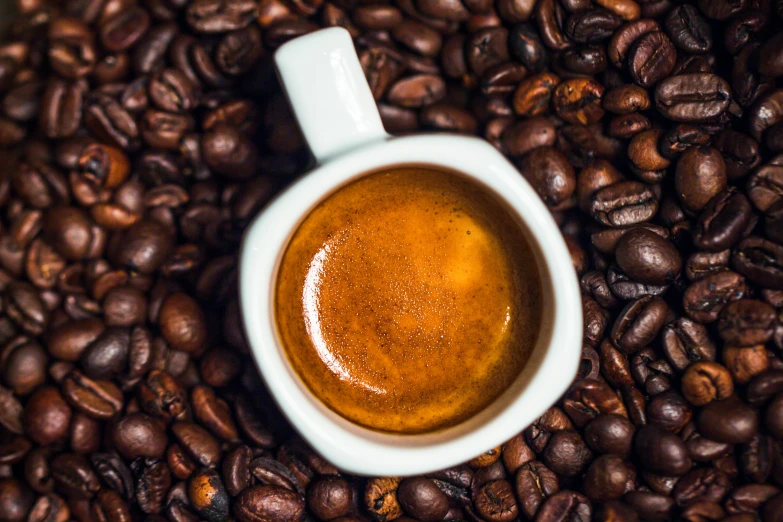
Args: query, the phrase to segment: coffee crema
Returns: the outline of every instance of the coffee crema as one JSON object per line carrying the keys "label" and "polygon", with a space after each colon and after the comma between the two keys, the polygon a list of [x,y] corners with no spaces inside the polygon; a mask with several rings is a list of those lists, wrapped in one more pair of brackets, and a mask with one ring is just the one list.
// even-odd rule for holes
{"label": "coffee crema", "polygon": [[523,231],[509,213],[485,188],[454,173],[423,167],[398,167],[367,175],[335,192],[310,213],[292,237],[279,267],[275,301],[277,327],[290,363],[311,392],[336,413],[360,425],[377,430],[400,433],[421,433],[452,426],[478,413],[506,390],[521,372],[537,339],[542,315],[542,289],[535,258]]}

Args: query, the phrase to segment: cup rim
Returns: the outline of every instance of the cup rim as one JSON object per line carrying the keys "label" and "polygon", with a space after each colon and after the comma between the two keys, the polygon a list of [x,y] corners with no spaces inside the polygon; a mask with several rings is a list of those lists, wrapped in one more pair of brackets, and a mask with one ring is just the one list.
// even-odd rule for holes
{"label": "cup rim", "polygon": [[[565,392],[576,374],[581,354],[582,322],[580,291],[568,249],[548,209],[512,164],[493,147],[482,140],[471,137],[438,134],[392,138],[366,146],[338,157],[304,175],[269,203],[247,228],[240,251],[239,290],[244,329],[255,361],[270,393],[288,420],[316,451],[340,469],[353,474],[399,476],[426,473],[463,462],[508,440],[534,421]],[[457,171],[483,184],[505,202],[512,213],[522,221],[532,236],[531,242],[541,255],[537,260],[540,272],[548,274],[551,295],[545,295],[544,308],[551,318],[548,342],[534,350],[538,358],[535,369],[529,361],[513,386],[483,411],[456,426],[431,433],[406,435],[383,433],[353,424],[329,409],[309,391],[291,366],[278,335],[273,306],[277,270],[291,236],[313,208],[335,190],[379,168],[406,164],[427,164]]]}

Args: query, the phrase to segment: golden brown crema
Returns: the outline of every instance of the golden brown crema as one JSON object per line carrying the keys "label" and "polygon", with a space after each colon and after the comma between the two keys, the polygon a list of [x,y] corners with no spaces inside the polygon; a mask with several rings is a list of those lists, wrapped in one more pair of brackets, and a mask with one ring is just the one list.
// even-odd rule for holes
{"label": "golden brown crema", "polygon": [[290,362],[309,389],[333,411],[362,426],[390,432],[419,433],[455,425],[479,412],[510,386],[525,365],[540,330],[542,312],[541,283],[533,253],[519,225],[486,189],[453,173],[421,167],[401,167],[370,174],[335,192],[309,214],[292,238],[282,260],[276,288],[275,310],[279,332]]}

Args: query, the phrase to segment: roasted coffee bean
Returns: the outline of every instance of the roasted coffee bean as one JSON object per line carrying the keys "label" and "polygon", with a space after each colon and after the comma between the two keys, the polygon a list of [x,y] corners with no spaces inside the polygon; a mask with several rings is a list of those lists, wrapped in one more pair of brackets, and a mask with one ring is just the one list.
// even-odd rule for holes
{"label": "roasted coffee bean", "polygon": [[707,252],[705,251],[693,253],[686,261],[685,266],[685,273],[687,278],[692,281],[696,281],[711,274],[726,270],[730,261],[731,253],[730,249],[718,252]]}
{"label": "roasted coffee bean", "polygon": [[681,439],[667,430],[655,425],[647,425],[637,431],[634,444],[635,450],[643,466],[653,472],[676,476],[682,475],[691,469],[692,463],[685,445]]}
{"label": "roasted coffee bean", "polygon": [[102,490],[97,493],[96,499],[92,502],[91,512],[96,519],[103,520],[131,520],[131,516],[129,508],[119,494],[111,490]]}
{"label": "roasted coffee bean", "polygon": [[695,282],[688,287],[683,296],[683,307],[686,313],[697,322],[706,323],[715,322],[724,306],[733,301],[743,298],[747,292],[747,286],[743,277],[735,272],[726,269],[707,276]]}
{"label": "roasted coffee bean", "polygon": [[666,158],[673,159],[679,156],[683,152],[694,146],[709,144],[710,139],[710,135],[700,127],[690,124],[680,123],[662,134],[658,143],[658,151]]}
{"label": "roasted coffee bean", "polygon": [[682,385],[683,394],[693,405],[702,406],[714,400],[720,400],[730,397],[734,390],[734,384],[728,370],[723,366],[714,362],[695,362],[687,368],[683,376]]}
{"label": "roasted coffee bean", "polygon": [[516,492],[522,512],[528,517],[532,519],[546,499],[559,491],[558,479],[556,475],[542,463],[538,461],[533,461],[524,465],[517,471],[516,478]]}
{"label": "roasted coffee bean", "polygon": [[679,479],[673,490],[673,497],[679,505],[688,505],[697,502],[720,502],[730,488],[731,483],[728,477],[723,473],[717,470],[711,469],[695,469]]}
{"label": "roasted coffee bean", "polygon": [[552,98],[552,103],[558,116],[569,123],[587,125],[596,122],[603,116],[604,112],[600,105],[604,90],[602,86],[593,79],[577,78],[562,82],[555,88]]}
{"label": "roasted coffee bean", "polygon": [[246,180],[256,173],[258,157],[258,151],[248,137],[234,128],[226,125],[218,125],[202,136],[201,143],[202,158],[210,169],[231,179],[240,180]]}
{"label": "roasted coffee bean", "polygon": [[168,230],[162,225],[156,221],[148,220],[141,220],[125,231],[117,242],[117,246],[113,255],[117,263],[130,269],[146,274],[152,273],[162,265],[169,253],[170,247],[170,236]]}
{"label": "roasted coffee bean", "polygon": [[549,105],[555,89],[560,82],[560,78],[552,73],[543,72],[528,77],[520,83],[513,97],[513,106],[516,113],[522,116],[536,116],[545,112]]}
{"label": "roasted coffee bean", "polygon": [[223,479],[226,489],[231,496],[235,496],[248,487],[251,483],[250,463],[253,457],[252,451],[247,445],[241,445],[236,448],[227,454],[222,466]]}
{"label": "roasted coffee bean", "polygon": [[645,284],[660,285],[671,283],[679,274],[682,264],[682,260],[679,253],[673,245],[658,235],[643,228],[637,228],[623,235],[619,241],[615,253],[618,265],[631,278]]}
{"label": "roasted coffee bean", "polygon": [[728,108],[731,100],[729,85],[725,80],[715,74],[703,73],[692,73],[668,77],[660,82],[655,89],[655,105],[664,117],[674,121],[683,122],[702,122],[713,121],[723,114]]}
{"label": "roasted coffee bean", "polygon": [[165,426],[159,420],[144,413],[133,413],[114,422],[111,427],[111,437],[118,452],[127,459],[134,459],[139,457],[156,458],[161,458],[164,454],[168,438],[165,432]]}
{"label": "roasted coffee bean", "polygon": [[600,415],[585,426],[585,439],[588,445],[595,451],[602,454],[614,454],[626,457],[630,455],[632,447],[632,442],[635,429],[632,423],[624,416],[614,414]]}
{"label": "roasted coffee bean", "polygon": [[[329,520],[346,515],[352,504],[352,490],[350,484],[344,479],[340,477],[326,476],[311,483],[308,489],[307,500],[307,504],[310,510],[322,520]],[[419,517],[420,520],[426,520],[422,517]]]}
{"label": "roasted coffee bean", "polygon": [[[535,117],[520,121],[509,126],[503,133],[501,138],[504,151],[508,154],[514,156],[522,156],[538,147],[549,147],[555,144],[556,138],[556,130],[551,120],[541,117]],[[555,156],[562,154],[558,152]]]}
{"label": "roasted coffee bean", "polygon": [[663,294],[667,289],[669,285],[649,285],[634,281],[625,274],[615,265],[611,265],[608,270],[607,275],[607,282],[611,291],[618,299],[625,300],[632,300],[647,296],[657,296]]}
{"label": "roasted coffee bean", "polygon": [[25,433],[38,444],[45,446],[62,440],[67,434],[72,414],[72,411],[57,388],[50,386],[44,386],[37,389],[26,402],[22,420]]}
{"label": "roasted coffee bean", "polygon": [[194,108],[197,103],[195,87],[191,81],[185,74],[176,69],[165,69],[155,74],[150,80],[148,87],[150,99],[154,103],[161,109],[173,113],[179,113],[188,111]]}
{"label": "roasted coffee bean", "polygon": [[660,28],[657,22],[651,19],[646,19],[642,18],[628,23],[619,28],[613,35],[608,44],[608,55],[611,62],[618,68],[622,68],[624,64],[629,51],[634,42],[642,36],[650,32],[658,31]]}
{"label": "roasted coffee bean", "polygon": [[765,240],[759,237],[753,236],[741,241],[733,252],[732,263],[736,270],[753,282],[766,288],[775,289],[783,289],[783,246],[773,242]]}
{"label": "roasted coffee bean", "polygon": [[[426,521],[434,521],[442,519],[448,511],[449,506],[447,497],[435,484],[432,480],[421,478],[403,479],[400,484],[397,495],[400,504],[405,512],[419,520]],[[340,510],[345,511],[348,505]],[[325,519],[328,517],[320,517]]]}
{"label": "roasted coffee bean", "polygon": [[559,408],[550,408],[544,414],[525,430],[525,436],[527,441],[536,453],[539,454],[544,450],[554,432],[573,429],[573,425],[568,416]]}
{"label": "roasted coffee bean", "polygon": [[740,132],[729,130],[725,130],[718,135],[714,141],[714,145],[721,153],[724,159],[726,165],[727,175],[729,179],[733,179],[742,178],[760,163],[759,146],[755,140],[746,134]]}
{"label": "roasted coffee bean", "polygon": [[692,410],[681,395],[673,391],[666,391],[651,398],[647,406],[647,418],[649,423],[656,424],[676,433],[677,433],[691,420],[692,414]]}
{"label": "roasted coffee bean", "polygon": [[151,415],[163,418],[167,420],[174,419],[183,419],[188,411],[187,395],[181,385],[167,372],[161,370],[153,369],[139,385],[139,402],[142,409]]}
{"label": "roasted coffee bean", "polygon": [[193,413],[196,420],[202,423],[207,427],[216,435],[225,440],[235,439],[238,434],[236,426],[232,419],[229,406],[226,402],[218,398],[212,389],[208,387],[199,385],[193,388],[191,392],[191,402],[193,406]]}
{"label": "roasted coffee bean", "polygon": [[740,464],[743,474],[758,483],[763,483],[767,481],[771,473],[778,444],[773,438],[765,435],[757,435],[746,445],[742,447],[739,457]]}
{"label": "roasted coffee bean", "polygon": [[22,522],[26,520],[30,520],[27,513],[32,509],[35,498],[33,494],[25,484],[14,478],[5,478],[0,480],[0,516],[4,520],[11,522]]}
{"label": "roasted coffee bean", "polygon": [[753,379],[748,385],[747,394],[747,399],[750,404],[755,405],[761,404],[767,401],[773,396],[783,390],[783,372],[779,370],[775,369],[766,372]]}
{"label": "roasted coffee bean", "polygon": [[105,453],[92,453],[90,456],[91,463],[96,473],[101,479],[106,484],[113,490],[118,492],[125,500],[134,498],[134,487],[133,478],[130,470],[119,457],[113,454]]}
{"label": "roasted coffee bean", "polygon": [[540,508],[536,517],[536,521],[567,520],[577,522],[587,522],[591,519],[592,509],[588,498],[581,494],[570,490],[563,490],[549,497]]}
{"label": "roasted coffee bean", "polygon": [[472,459],[467,463],[470,467],[475,468],[481,468],[490,466],[496,462],[497,462],[501,455],[501,447],[495,447],[477,456]]}
{"label": "roasted coffee bean", "polygon": [[387,99],[393,104],[409,108],[417,108],[430,105],[441,100],[446,95],[446,88],[445,84],[441,78],[434,75],[426,74],[421,74],[402,79],[391,85],[387,94]]}
{"label": "roasted coffee bean", "polygon": [[663,133],[661,129],[651,129],[636,134],[631,140],[628,147],[628,152],[629,158],[635,167],[641,171],[653,171],[666,169],[670,163],[668,159],[660,155],[657,145]]}
{"label": "roasted coffee bean", "polygon": [[721,312],[718,325],[719,333],[725,342],[730,345],[741,346],[748,346],[765,343],[771,339],[776,322],[775,309],[763,301],[747,299],[741,299],[728,304]]}
{"label": "roasted coffee bean", "polygon": [[241,522],[261,522],[272,519],[284,522],[294,522],[299,520],[304,516],[305,502],[297,493],[278,486],[261,485],[246,489],[237,497],[234,509],[237,517]]}
{"label": "roasted coffee bean", "polygon": [[100,28],[100,36],[101,42],[107,50],[114,52],[127,50],[143,37],[150,24],[150,17],[146,10],[140,7],[134,6],[122,10],[107,18],[102,24]]}
{"label": "roasted coffee bean", "polygon": [[537,147],[524,156],[519,163],[520,172],[528,180],[539,195],[547,204],[554,207],[562,203],[572,196],[576,186],[576,178],[572,167],[563,153],[552,147]]}
{"label": "roasted coffee bean", "polygon": [[[352,13],[352,19],[353,23],[362,28],[368,30],[383,30],[392,29],[398,25],[403,21],[403,16],[401,11],[396,7],[388,5],[360,5],[355,8]],[[462,14],[461,5],[449,4],[449,7]],[[434,5],[438,5],[438,2],[424,2],[421,4]]]}
{"label": "roasted coffee bean", "polygon": [[149,514],[159,513],[163,508],[166,501],[166,496],[171,486],[171,475],[168,467],[165,462],[151,458],[140,458],[135,460],[131,464],[131,468],[136,479],[136,495],[137,501],[142,512]]}
{"label": "roasted coffee bean", "polygon": [[706,147],[691,147],[678,159],[675,172],[675,185],[678,196],[684,208],[692,212],[698,212],[705,208],[712,199],[725,189],[727,181],[725,164],[721,155],[715,148]]}
{"label": "roasted coffee bean", "polygon": [[698,248],[715,252],[721,251],[730,248],[736,244],[747,231],[752,222],[753,215],[750,203],[744,195],[732,189],[727,189],[712,198],[699,216],[693,235],[694,243]]}
{"label": "roasted coffee bean", "polygon": [[542,71],[545,67],[549,58],[548,53],[540,38],[536,29],[531,24],[519,24],[510,31],[508,43],[511,54],[516,58],[530,71],[537,73]]}
{"label": "roasted coffee bean", "polygon": [[728,399],[712,402],[704,407],[698,415],[698,426],[701,433],[712,440],[737,444],[748,443],[758,430],[759,420],[758,412],[737,398],[728,398]]}
{"label": "roasted coffee bean", "polygon": [[583,75],[591,75],[600,73],[606,70],[608,66],[606,54],[603,47],[595,45],[583,46],[585,47],[567,49],[558,59],[564,68],[576,74]]}
{"label": "roasted coffee bean", "polygon": [[542,455],[543,462],[554,472],[565,476],[575,476],[585,469],[587,465],[592,459],[592,453],[585,443],[582,437],[576,431],[556,431],[551,437]]}
{"label": "roasted coffee bean", "polygon": [[191,504],[199,516],[211,522],[217,522],[227,520],[229,516],[229,497],[224,486],[219,474],[214,470],[203,468],[192,475],[188,481],[187,494]]}
{"label": "roasted coffee bean", "polygon": [[746,2],[742,0],[720,0],[713,2],[706,0],[699,0],[697,3],[699,8],[707,17],[718,20],[724,20],[730,18],[731,16],[745,7]]}
{"label": "roasted coffee bean", "polygon": [[622,19],[617,14],[607,9],[597,8],[595,9],[589,9],[579,10],[571,14],[567,20],[564,29],[564,33],[572,40],[579,43],[595,43],[609,38],[614,30],[618,28],[622,23]]}
{"label": "roasted coffee bean", "polygon": [[616,88],[606,92],[602,100],[602,105],[604,109],[615,114],[628,114],[649,109],[650,105],[650,99],[646,90],[636,85],[628,84]]}
{"label": "roasted coffee bean", "polygon": [[16,394],[22,396],[28,394],[46,381],[46,371],[48,359],[45,351],[39,344],[29,341],[23,337],[19,337],[6,345],[3,351],[4,361],[3,382]]}
{"label": "roasted coffee bean", "polygon": [[51,464],[52,470],[52,474],[56,487],[71,497],[84,498],[92,498],[99,489],[100,485],[99,479],[93,470],[88,460],[82,455],[71,453],[68,453],[59,455],[53,459]]}
{"label": "roasted coffee bean", "polygon": [[513,62],[509,62],[504,64],[499,64],[488,69],[482,77],[480,83],[482,93],[491,98],[502,97],[507,94],[515,91],[520,81],[527,76],[528,72],[525,67]]}
{"label": "roasted coffee bean", "polygon": [[623,181],[604,187],[595,192],[591,198],[590,212],[594,219],[605,225],[614,227],[631,225],[644,222],[652,218],[658,208],[657,198],[650,188],[642,183],[634,181]]}
{"label": "roasted coffee bean", "polygon": [[615,254],[620,239],[627,233],[637,228],[643,228],[657,234],[666,240],[669,236],[669,231],[665,228],[660,226],[645,223],[621,228],[606,228],[593,233],[591,236],[591,241],[592,245],[601,252],[607,254]]}
{"label": "roasted coffee bean", "polygon": [[632,465],[620,456],[608,454],[597,458],[590,466],[585,475],[584,482],[585,494],[593,501],[600,501],[616,500],[629,491],[635,489],[636,471]]}
{"label": "roasted coffee bean", "polygon": [[664,354],[673,367],[680,371],[684,370],[693,362],[715,360],[717,351],[715,346],[710,339],[706,328],[702,325],[687,318],[683,317],[664,326],[661,339]]}
{"label": "roasted coffee bean", "polygon": [[189,5],[186,12],[188,24],[197,32],[206,33],[221,33],[240,29],[250,24],[255,18],[257,14],[257,7],[255,3],[242,0],[199,0]]}
{"label": "roasted coffee bean", "polygon": [[86,24],[77,19],[69,18],[61,18],[53,22],[49,27],[48,37],[50,41],[49,54],[49,61],[53,69],[62,76],[69,79],[81,78],[90,73],[94,66],[97,59],[94,38]]}
{"label": "roasted coffee bean", "polygon": [[304,463],[297,459],[287,463],[293,468],[293,471],[280,462],[266,457],[259,457],[252,460],[249,465],[250,472],[260,483],[264,484],[281,486],[287,489],[296,491],[303,495],[304,491],[302,484],[310,480],[309,475],[313,473]]}
{"label": "roasted coffee bean", "polygon": [[646,88],[650,88],[668,76],[674,68],[677,56],[676,50],[670,39],[662,31],[651,31],[637,38],[628,50],[628,67],[634,82]]}
{"label": "roasted coffee bean", "polygon": [[[516,519],[518,512],[518,507],[514,495],[514,491],[510,483],[504,480],[495,480],[484,485],[475,496],[473,502],[476,512],[486,520],[496,522],[505,522]],[[434,518],[421,520],[435,520]]]}
{"label": "roasted coffee bean", "polygon": [[727,512],[732,513],[751,513],[750,519],[755,518],[753,514],[757,513],[762,504],[779,493],[780,489],[770,484],[750,484],[736,488],[731,492],[725,502]]}
{"label": "roasted coffee bean", "polygon": [[273,430],[274,427],[269,425],[271,420],[268,415],[264,415],[264,411],[259,411],[250,400],[241,394],[234,402],[234,408],[237,424],[245,436],[256,445],[265,448],[271,448],[276,447],[279,443]]}
{"label": "roasted coffee bean", "polygon": [[108,419],[114,417],[122,408],[124,402],[121,390],[110,381],[96,381],[89,378],[74,369],[63,380],[61,384],[65,399],[77,410],[92,418],[99,419]]}
{"label": "roasted coffee bean", "polygon": [[72,136],[79,127],[82,117],[84,97],[88,88],[83,82],[78,80],[72,83],[59,79],[52,79],[48,84],[41,99],[38,121],[43,131],[48,137],[60,139]]}
{"label": "roasted coffee bean", "polygon": [[466,110],[456,106],[443,104],[435,104],[423,109],[420,115],[419,119],[422,126],[442,131],[447,131],[468,134],[472,134],[476,131],[478,124],[472,114]]}
{"label": "roasted coffee bean", "polygon": [[203,466],[208,467],[214,467],[218,464],[221,453],[220,447],[218,441],[206,430],[200,426],[190,422],[178,421],[173,424],[171,429],[175,437],[184,450],[194,459]]}
{"label": "roasted coffee bean", "polygon": [[755,376],[764,372],[769,368],[770,364],[767,352],[763,345],[755,345],[757,346],[739,347],[725,347],[723,355],[723,361],[729,370],[735,381],[740,384],[746,384]]}
{"label": "roasted coffee bean", "polygon": [[717,442],[704,437],[697,431],[695,423],[692,422],[685,426],[681,433],[682,438],[684,440],[690,456],[694,461],[701,462],[708,462],[728,455],[734,447],[730,444]]}
{"label": "roasted coffee bean", "polygon": [[783,410],[783,396],[778,395],[767,408],[765,419],[765,425],[768,431],[779,439],[783,433],[783,422],[781,422],[780,414]]}
{"label": "roasted coffee bean", "polygon": [[602,381],[585,379],[574,384],[568,393],[564,402],[564,409],[577,425],[582,426],[601,413],[614,413],[624,415],[628,414],[616,393]]}
{"label": "roasted coffee bean", "polygon": [[[762,141],[763,134],[768,128],[772,127],[781,121],[781,113],[783,98],[783,91],[779,89],[768,92],[756,102],[750,110],[748,122],[748,129],[751,136],[757,141]],[[750,44],[747,49],[754,49]],[[742,69],[735,66],[735,69],[739,69],[742,73]],[[744,55],[741,54],[738,59]],[[758,95],[755,91],[753,94]]]}
{"label": "roasted coffee bean", "polygon": [[665,322],[668,308],[665,302],[661,298],[647,297],[627,304],[613,326],[611,334],[613,342],[627,353],[632,353],[646,346],[655,338]]}
{"label": "roasted coffee bean", "polygon": [[690,53],[704,53],[709,51],[712,47],[712,38],[710,26],[701,16],[696,8],[691,5],[681,5],[671,10],[667,16],[664,25],[668,34],[679,48]]}
{"label": "roasted coffee bean", "polygon": [[508,61],[509,57],[509,34],[508,30],[502,27],[490,27],[478,31],[472,34],[466,43],[466,56],[468,65],[475,75],[482,76],[486,70],[493,66]]}
{"label": "roasted coffee bean", "polygon": [[503,444],[501,456],[505,468],[511,474],[515,473],[519,468],[535,459],[535,454],[525,441],[523,434],[519,434]]}

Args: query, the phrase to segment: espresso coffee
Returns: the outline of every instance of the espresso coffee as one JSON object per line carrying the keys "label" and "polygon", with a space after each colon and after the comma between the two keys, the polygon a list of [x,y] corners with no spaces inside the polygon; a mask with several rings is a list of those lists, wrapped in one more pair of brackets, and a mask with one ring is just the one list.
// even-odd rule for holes
{"label": "espresso coffee", "polygon": [[388,169],[368,175],[338,190],[313,210],[295,232],[281,262],[276,289],[275,309],[279,333],[291,364],[312,393],[336,413],[360,425],[377,430],[401,433],[420,433],[452,426],[476,414],[506,390],[522,370],[536,342],[542,317],[542,291],[538,267],[523,230],[502,204],[484,188],[455,173],[415,166]]}

